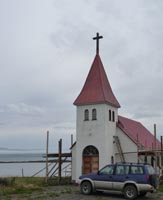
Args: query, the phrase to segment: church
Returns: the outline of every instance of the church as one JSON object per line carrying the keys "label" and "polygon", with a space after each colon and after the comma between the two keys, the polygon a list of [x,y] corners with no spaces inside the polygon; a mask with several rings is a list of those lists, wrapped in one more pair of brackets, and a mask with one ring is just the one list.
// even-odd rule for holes
{"label": "church", "polygon": [[154,166],[159,168],[161,165],[161,144],[152,133],[143,126],[140,122],[118,115],[118,110],[121,107],[112,89],[99,54],[99,40],[104,38],[97,33],[96,37],[92,38],[96,41],[96,54],[89,72],[83,87],[77,98],[75,99],[74,104],[76,107],[76,142],[71,146],[72,156],[72,181],[76,182],[81,174],[93,173],[96,172],[107,164],[119,162],[149,162]]}

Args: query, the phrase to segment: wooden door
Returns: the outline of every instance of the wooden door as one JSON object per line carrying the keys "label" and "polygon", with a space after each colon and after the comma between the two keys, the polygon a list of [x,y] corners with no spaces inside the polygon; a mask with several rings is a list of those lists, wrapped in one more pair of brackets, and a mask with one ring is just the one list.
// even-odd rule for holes
{"label": "wooden door", "polygon": [[86,174],[91,173],[91,156],[84,156],[83,159],[83,174]]}
{"label": "wooden door", "polygon": [[92,156],[91,161],[91,173],[96,173],[98,171],[99,167],[99,156]]}
{"label": "wooden door", "polygon": [[92,173],[96,173],[98,171],[99,167],[99,153],[97,148],[91,145],[90,145],[86,147],[85,148],[83,151],[83,169],[82,173],[85,174]]}
{"label": "wooden door", "polygon": [[98,171],[99,167],[99,157],[94,155],[92,156],[84,156],[83,159],[83,174],[94,173],[96,173]]}

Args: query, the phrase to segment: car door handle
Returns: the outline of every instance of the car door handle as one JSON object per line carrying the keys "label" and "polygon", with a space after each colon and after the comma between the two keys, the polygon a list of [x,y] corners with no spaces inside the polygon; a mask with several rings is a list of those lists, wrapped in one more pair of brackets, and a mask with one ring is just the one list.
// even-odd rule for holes
{"label": "car door handle", "polygon": [[124,178],[128,179],[130,177],[127,176]]}

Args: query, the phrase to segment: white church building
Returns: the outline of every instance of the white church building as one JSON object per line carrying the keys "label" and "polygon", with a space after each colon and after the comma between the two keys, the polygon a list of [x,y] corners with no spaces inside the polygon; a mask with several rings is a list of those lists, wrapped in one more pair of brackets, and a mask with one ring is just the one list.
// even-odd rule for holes
{"label": "white church building", "polygon": [[79,95],[74,102],[76,109],[76,141],[71,148],[72,152],[72,180],[77,181],[80,175],[95,172],[102,167],[109,163],[122,162],[149,162],[153,165],[160,166],[161,161],[160,156],[161,143],[157,140],[155,136],[148,131],[140,122],[118,115],[118,109],[120,109],[120,105],[113,92],[101,60],[99,53],[99,41],[102,37],[97,33],[95,38],[96,42],[96,54],[84,85]]}

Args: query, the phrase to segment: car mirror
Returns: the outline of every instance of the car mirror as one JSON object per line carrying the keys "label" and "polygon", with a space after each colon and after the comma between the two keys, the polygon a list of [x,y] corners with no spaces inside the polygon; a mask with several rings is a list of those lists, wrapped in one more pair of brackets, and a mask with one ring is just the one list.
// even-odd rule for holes
{"label": "car mirror", "polygon": [[98,175],[100,175],[100,171],[98,169],[97,174]]}

